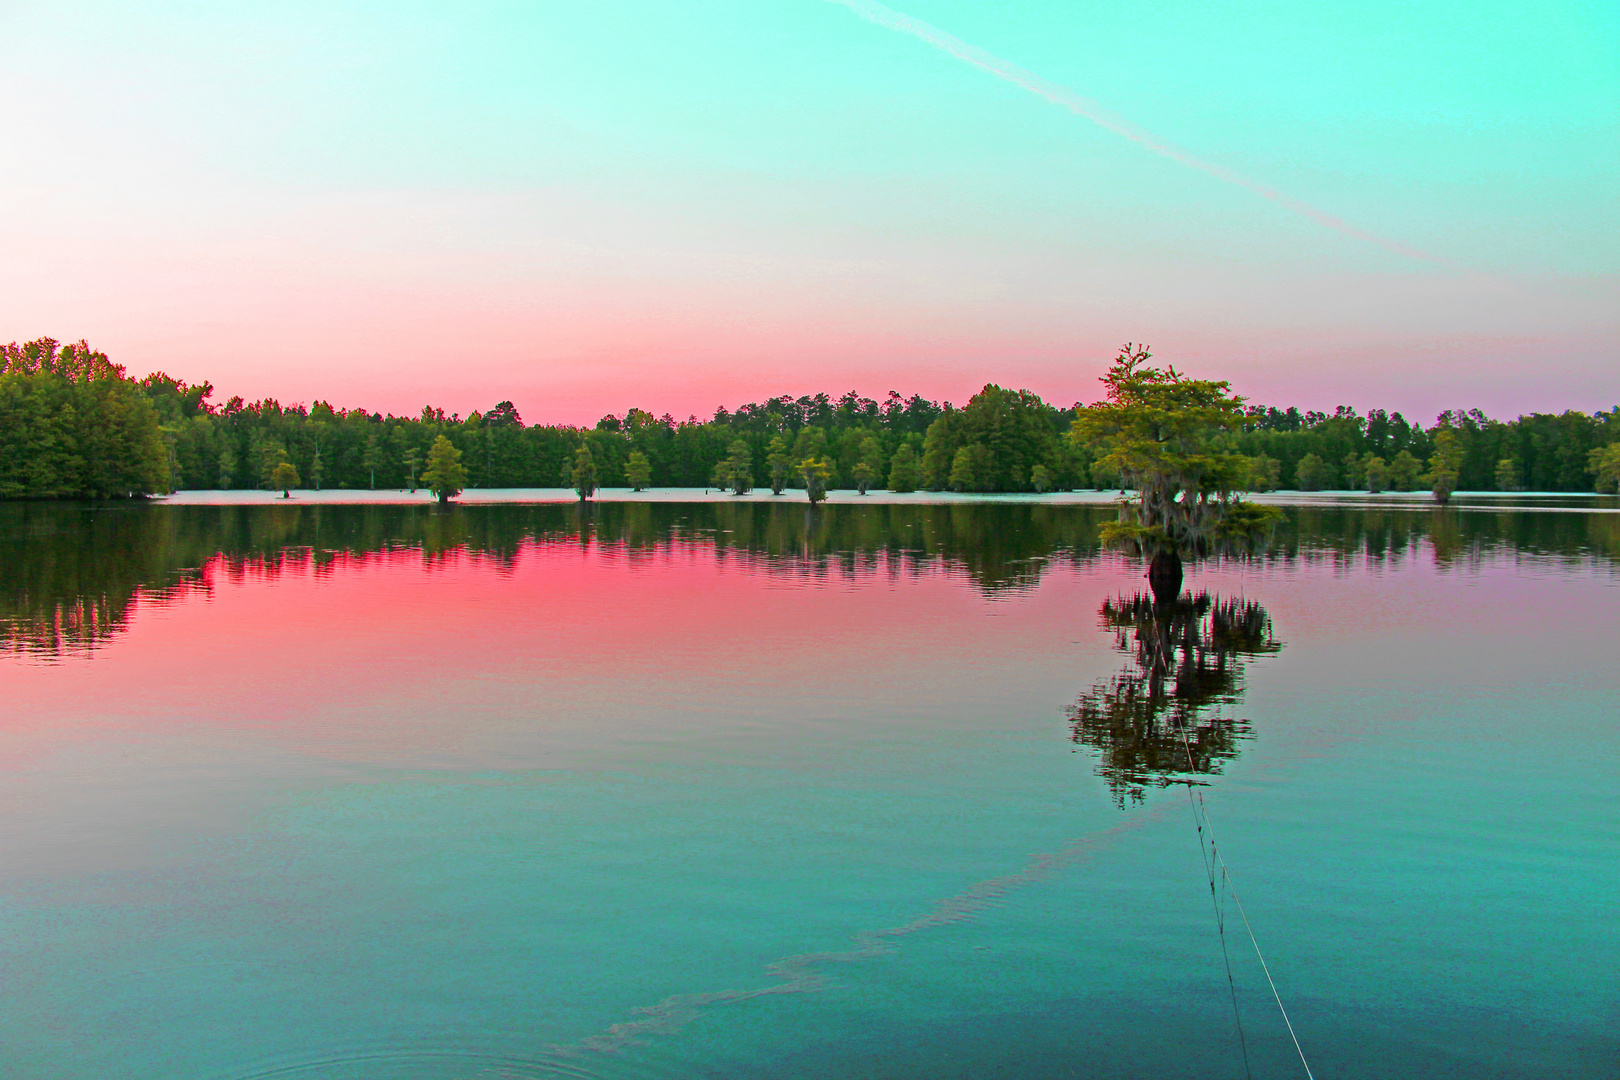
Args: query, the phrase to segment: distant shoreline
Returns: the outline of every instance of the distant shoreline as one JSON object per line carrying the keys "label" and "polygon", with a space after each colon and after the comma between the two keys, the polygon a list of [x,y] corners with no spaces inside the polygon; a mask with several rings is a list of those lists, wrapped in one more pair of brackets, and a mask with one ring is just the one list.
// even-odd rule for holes
{"label": "distant shoreline", "polygon": [[[150,498],[148,504],[195,506],[288,505],[437,505],[431,492],[424,488],[413,493],[402,489],[295,489],[290,499],[263,489],[188,490]],[[943,491],[892,492],[878,489],[861,496],[852,490],[829,491],[824,505],[1006,505],[1109,506],[1120,500],[1119,492],[1091,490],[1038,493],[962,493]],[[1620,496],[1575,492],[1534,492],[1456,491],[1450,505],[1462,509],[1564,509],[1620,512]],[[1247,500],[1274,506],[1373,507],[1413,510],[1438,508],[1430,492],[1284,491],[1244,495]],[[622,488],[597,490],[593,503],[757,503],[809,506],[802,489],[790,489],[774,497],[767,487],[739,496],[721,490],[697,488],[651,488],[638,492]],[[461,491],[453,505],[562,504],[579,502],[573,488],[474,488]],[[1536,506],[1549,500],[1569,500],[1582,505],[1561,507]]]}

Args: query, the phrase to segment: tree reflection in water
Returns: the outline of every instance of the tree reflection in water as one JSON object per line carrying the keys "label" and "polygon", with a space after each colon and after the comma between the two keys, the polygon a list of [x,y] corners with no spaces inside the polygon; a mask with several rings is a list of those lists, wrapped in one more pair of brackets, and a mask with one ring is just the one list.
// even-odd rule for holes
{"label": "tree reflection in water", "polygon": [[1099,612],[1103,627],[1115,631],[1117,649],[1132,656],[1127,668],[1079,697],[1068,713],[1073,742],[1100,752],[1098,769],[1118,805],[1143,802],[1146,786],[1208,783],[1202,778],[1220,773],[1221,763],[1236,756],[1241,742],[1253,736],[1248,722],[1224,714],[1242,698],[1244,661],[1255,656],[1279,651],[1266,610],[1256,603],[1203,593],[1158,601],[1146,593],[1104,601]]}

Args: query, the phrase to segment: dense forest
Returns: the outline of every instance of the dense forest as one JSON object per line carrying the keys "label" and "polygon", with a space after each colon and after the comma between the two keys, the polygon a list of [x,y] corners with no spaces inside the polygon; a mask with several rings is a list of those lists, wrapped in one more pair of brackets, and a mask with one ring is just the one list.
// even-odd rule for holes
{"label": "dense forest", "polygon": [[[1120,480],[1096,465],[1098,452],[1069,437],[1077,409],[1046,403],[1035,394],[988,385],[961,407],[892,392],[882,401],[855,394],[781,397],[683,420],[634,407],[589,426],[526,424],[509,400],[463,418],[431,407],[406,418],[317,402],[285,405],[273,399],[215,401],[211,383],[187,383],[158,371],[138,380],[83,342],[66,346],[48,338],[0,347],[0,498],[73,498],[155,494],[180,489],[269,488],[278,474],[309,488],[405,488],[419,485],[431,448],[441,435],[458,449],[470,488],[571,486],[580,447],[588,447],[599,487],[702,487],[801,486],[800,462],[824,461],[830,487],[992,492],[1116,487]],[[1503,423],[1475,411],[1447,411],[1428,429],[1395,413],[1338,408],[1333,415],[1249,404],[1243,429],[1229,434],[1229,449],[1252,459],[1250,490],[1417,490],[1440,431],[1462,448],[1458,490],[1613,491],[1620,466],[1620,408],[1598,413],[1531,414]]]}

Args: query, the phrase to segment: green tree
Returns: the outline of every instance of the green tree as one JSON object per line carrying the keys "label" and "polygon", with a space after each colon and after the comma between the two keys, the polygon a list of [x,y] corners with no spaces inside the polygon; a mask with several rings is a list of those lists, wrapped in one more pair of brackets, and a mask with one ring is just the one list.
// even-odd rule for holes
{"label": "green tree", "polygon": [[750,448],[745,440],[737,439],[730,444],[728,456],[724,463],[724,474],[725,486],[729,487],[734,495],[746,495],[751,489],[753,484],[752,459]]}
{"label": "green tree", "polygon": [[1422,471],[1422,464],[1410,451],[1403,449],[1395,455],[1390,464],[1390,482],[1395,491],[1412,491],[1419,482]]}
{"label": "green tree", "polygon": [[867,436],[861,440],[859,447],[858,463],[863,462],[872,468],[871,484],[883,478],[885,471],[885,456],[881,441],[875,436]]}
{"label": "green tree", "polygon": [[1281,464],[1278,460],[1269,456],[1262,452],[1251,459],[1246,487],[1250,492],[1269,492],[1275,490],[1280,482]]}
{"label": "green tree", "polygon": [[1150,350],[1127,342],[1103,380],[1106,399],[1078,410],[1070,435],[1078,444],[1102,450],[1101,463],[1119,472],[1138,495],[1121,503],[1121,520],[1103,526],[1103,542],[1141,552],[1149,558],[1149,578],[1155,597],[1167,601],[1180,594],[1183,557],[1195,558],[1217,549],[1243,551],[1267,537],[1279,512],[1242,501],[1237,493],[1248,478],[1249,460],[1224,448],[1228,435],[1245,425],[1243,399],[1231,393],[1228,382],[1188,379],[1172,367],[1149,367]]}
{"label": "green tree", "polygon": [[787,451],[787,447],[781,436],[777,435],[770,441],[767,452],[766,463],[773,495],[781,495],[793,471],[792,460]]}
{"label": "green tree", "polygon": [[468,471],[461,463],[462,453],[445,435],[438,435],[431,445],[421,479],[423,484],[429,487],[441,503],[446,503],[464,489],[468,480]]}
{"label": "green tree", "polygon": [[641,491],[650,485],[651,469],[649,460],[645,454],[640,451],[633,451],[629,453],[625,468],[626,479],[633,491]]}
{"label": "green tree", "polygon": [[951,490],[959,492],[989,491],[993,480],[994,465],[989,448],[978,442],[959,448],[953,457],[948,483]]}
{"label": "green tree", "polygon": [[1422,478],[1423,482],[1430,485],[1434,499],[1441,504],[1447,503],[1456,486],[1463,458],[1464,451],[1456,432],[1443,426],[1433,433],[1434,452],[1429,459],[1429,468]]}
{"label": "green tree", "polygon": [[1592,449],[1588,456],[1589,469],[1594,475],[1595,490],[1602,493],[1614,493],[1620,489],[1620,442]]}
{"label": "green tree", "polygon": [[1497,463],[1494,475],[1495,487],[1500,491],[1516,491],[1523,490],[1522,474],[1518,461],[1512,458],[1502,458]]}
{"label": "green tree", "polygon": [[956,413],[949,409],[945,414],[933,421],[926,434],[921,463],[921,481],[924,488],[931,491],[946,490],[950,485],[950,476],[954,462],[953,429],[956,425]]}
{"label": "green tree", "polygon": [[228,490],[234,487],[237,464],[237,456],[231,443],[226,442],[221,449],[218,460],[217,486],[221,490]]}
{"label": "green tree", "polygon": [[891,458],[888,485],[889,490],[903,493],[915,491],[919,481],[917,456],[911,442],[903,442]]}
{"label": "green tree", "polygon": [[803,481],[808,499],[812,505],[824,500],[827,494],[827,484],[833,473],[832,462],[824,458],[808,458],[799,463],[798,470]]}
{"label": "green tree", "polygon": [[582,441],[574,455],[574,461],[569,471],[569,478],[579,497],[582,502],[590,500],[593,496],[597,486],[597,470],[589,444]]}
{"label": "green tree", "polygon": [[867,462],[862,460],[853,467],[852,474],[858,494],[864,496],[872,482],[878,475],[877,470]]}
{"label": "green tree", "polygon": [[1363,472],[1366,485],[1370,493],[1380,493],[1390,484],[1390,468],[1383,458],[1369,453],[1364,462]]}
{"label": "green tree", "polygon": [[1296,464],[1295,475],[1296,489],[1302,491],[1317,491],[1332,486],[1333,471],[1331,466],[1315,453],[1308,453]]}
{"label": "green tree", "polygon": [[417,451],[414,446],[405,451],[402,457],[402,463],[407,471],[408,475],[409,490],[414,493],[417,489],[416,472],[419,460]]}
{"label": "green tree", "polygon": [[370,489],[375,490],[376,486],[375,474],[377,469],[384,462],[379,437],[374,431],[367,435],[362,462],[363,467],[367,469]]}
{"label": "green tree", "polygon": [[1044,493],[1052,489],[1052,476],[1050,470],[1044,465],[1037,464],[1032,468],[1031,482],[1034,489],[1037,493]]}
{"label": "green tree", "polygon": [[299,474],[295,466],[289,460],[281,460],[272,468],[270,480],[273,489],[278,488],[283,491],[283,498],[290,498],[290,489],[299,486],[301,482]]}

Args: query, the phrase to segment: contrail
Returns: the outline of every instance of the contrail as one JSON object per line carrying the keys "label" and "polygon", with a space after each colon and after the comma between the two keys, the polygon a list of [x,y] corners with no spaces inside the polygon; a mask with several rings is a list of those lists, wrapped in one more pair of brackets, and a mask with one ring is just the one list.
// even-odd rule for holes
{"label": "contrail", "polygon": [[644,1043],[646,1036],[675,1034],[713,1005],[738,1003],[769,995],[820,992],[828,981],[818,969],[825,964],[854,962],[884,955],[895,951],[894,939],[972,919],[1006,895],[1033,884],[1111,844],[1127,834],[1164,818],[1163,808],[1073,842],[1055,852],[1030,855],[1020,869],[972,885],[954,895],[935,901],[929,910],[900,925],[857,933],[847,949],[784,956],[765,965],[766,974],[778,981],[767,986],[671,995],[655,1004],[634,1010],[642,1018],[618,1023],[573,1045],[552,1045],[546,1049],[558,1058],[576,1058],[587,1052],[612,1053]]}
{"label": "contrail", "polygon": [[1270,202],[1353,239],[1367,242],[1404,257],[1448,266],[1450,261],[1359,228],[1344,220],[1217,164],[1208,162],[1109,113],[1102,105],[963,41],[919,19],[894,10],[872,0],[826,0],[846,7],[873,24],[915,37],[929,45],[1061,107],[1156,154],[1249,191]]}

